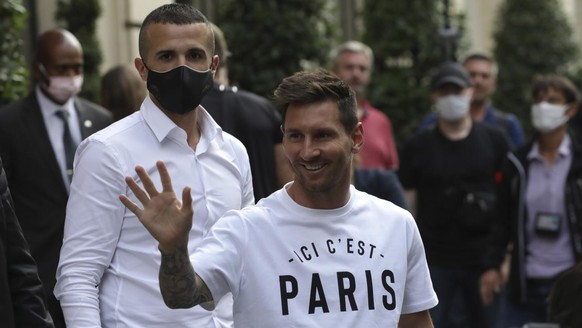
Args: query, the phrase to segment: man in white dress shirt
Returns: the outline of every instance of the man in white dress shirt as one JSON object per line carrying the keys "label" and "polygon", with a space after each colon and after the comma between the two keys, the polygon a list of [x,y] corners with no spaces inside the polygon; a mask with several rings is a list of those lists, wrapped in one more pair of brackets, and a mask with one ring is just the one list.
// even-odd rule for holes
{"label": "man in white dress shirt", "polygon": [[[160,257],[156,241],[141,224],[134,214],[126,209],[118,199],[119,194],[125,194],[136,200],[124,182],[124,176],[131,175],[138,180],[133,168],[139,163],[154,175],[156,160],[163,159],[174,176],[178,177],[177,187],[191,186],[192,205],[197,211],[197,220],[189,232],[189,247],[192,252],[207,232],[226,211],[241,208],[254,203],[251,176],[247,153],[239,141],[223,132],[203,108],[199,106],[200,100],[212,85],[214,75],[219,59],[214,55],[214,37],[210,26],[203,14],[188,5],[169,4],[157,8],[145,18],[140,31],[139,42],[140,58],[135,58],[135,66],[148,87],[149,94],[137,112],[94,135],[80,145],[75,158],[75,178],[71,186],[71,195],[68,203],[63,246],[57,274],[56,296],[61,302],[67,325],[71,327],[217,327],[231,323],[216,319],[216,312],[207,312],[201,309],[170,310],[164,305],[158,284],[158,272]],[[226,302],[227,310],[219,312],[232,315],[232,303]]]}

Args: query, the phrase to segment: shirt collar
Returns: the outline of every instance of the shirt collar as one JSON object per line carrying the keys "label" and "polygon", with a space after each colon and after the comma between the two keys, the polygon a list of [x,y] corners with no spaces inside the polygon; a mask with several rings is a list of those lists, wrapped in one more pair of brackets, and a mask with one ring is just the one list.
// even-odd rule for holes
{"label": "shirt collar", "polygon": [[[566,133],[559,146],[558,151],[558,156],[561,157],[565,157],[570,156],[571,152],[571,140],[570,135]],[[538,159],[542,159],[542,157],[539,150],[539,145],[538,141],[535,141],[532,147],[527,156],[527,159],[531,161],[531,160]]]}
{"label": "shirt collar", "polygon": [[[142,104],[140,110],[146,123],[152,130],[159,142],[166,138],[173,130],[178,130],[183,132],[185,138],[185,131],[176,125],[169,117],[165,115],[161,109],[154,104],[149,95],[148,95]],[[201,136],[199,146],[201,146],[215,139],[221,142],[223,142],[222,130],[202,106],[199,106],[196,110],[198,111],[197,116],[197,123],[201,131]]]}
{"label": "shirt collar", "polygon": [[38,84],[35,88],[36,95],[41,111],[45,117],[49,117],[55,114],[58,110],[64,109],[70,113],[71,113],[75,110],[74,103],[74,97],[71,97],[65,104],[61,105],[55,103],[44,94]]}
{"label": "shirt collar", "polygon": [[484,122],[493,123],[495,122],[495,114],[494,112],[495,110],[492,104],[491,103],[487,103],[489,104],[486,107],[485,114],[483,118],[483,120]]}

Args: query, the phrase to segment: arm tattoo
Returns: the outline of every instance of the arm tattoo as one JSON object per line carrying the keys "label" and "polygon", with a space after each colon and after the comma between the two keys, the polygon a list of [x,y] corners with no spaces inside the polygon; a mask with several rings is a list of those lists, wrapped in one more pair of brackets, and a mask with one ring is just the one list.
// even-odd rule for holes
{"label": "arm tattoo", "polygon": [[183,248],[171,254],[161,253],[161,264],[159,274],[160,289],[165,303],[169,308],[190,308],[199,304],[209,302],[213,300],[212,296],[208,288],[202,279],[196,275],[190,261],[187,248]]}

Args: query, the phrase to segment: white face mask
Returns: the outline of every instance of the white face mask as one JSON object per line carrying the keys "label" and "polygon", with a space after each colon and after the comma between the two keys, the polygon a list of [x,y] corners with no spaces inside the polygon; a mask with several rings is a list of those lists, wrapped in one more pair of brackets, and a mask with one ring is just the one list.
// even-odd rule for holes
{"label": "white face mask", "polygon": [[531,109],[532,119],[532,123],[535,129],[542,133],[547,133],[552,131],[563,125],[567,122],[569,118],[565,114],[568,108],[568,105],[563,105],[551,104],[547,102],[542,102],[533,105]]}
{"label": "white face mask", "polygon": [[49,79],[49,84],[42,83],[41,86],[54,100],[61,104],[66,102],[70,98],[74,96],[80,92],[83,82],[83,75],[67,76],[48,76],[47,72],[42,64],[38,65],[40,70],[47,79]]}
{"label": "white face mask", "polygon": [[470,106],[471,94],[467,95],[451,95],[440,97],[436,100],[435,107],[439,116],[448,121],[454,121],[459,120],[466,116],[469,110]]}

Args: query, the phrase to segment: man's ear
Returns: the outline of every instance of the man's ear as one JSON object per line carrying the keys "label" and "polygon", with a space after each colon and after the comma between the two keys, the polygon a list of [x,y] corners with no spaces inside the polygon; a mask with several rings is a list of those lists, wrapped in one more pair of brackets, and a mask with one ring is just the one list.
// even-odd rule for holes
{"label": "man's ear", "polygon": [[218,68],[220,63],[220,59],[218,55],[214,55],[212,58],[211,64],[210,68],[213,74],[213,76],[216,72]]}
{"label": "man's ear", "polygon": [[363,126],[361,122],[358,122],[352,133],[352,139],[353,143],[352,148],[352,153],[357,154],[355,153],[359,153],[360,150],[364,143],[364,133]]}
{"label": "man's ear", "polygon": [[134,65],[139,74],[143,81],[147,81],[148,73],[148,69],[146,68],[142,59],[138,57],[137,56],[134,60]]}

